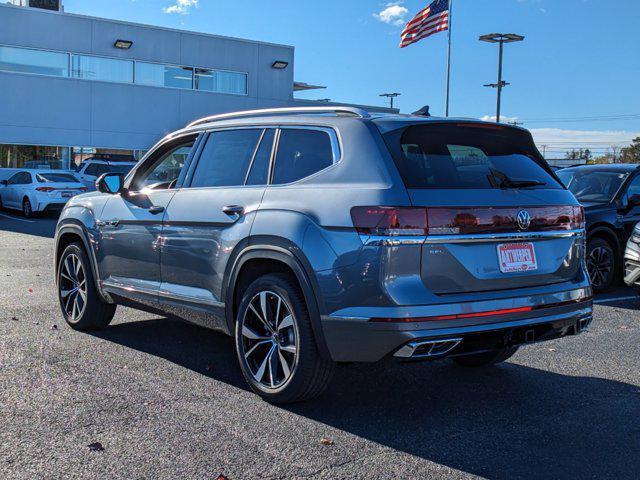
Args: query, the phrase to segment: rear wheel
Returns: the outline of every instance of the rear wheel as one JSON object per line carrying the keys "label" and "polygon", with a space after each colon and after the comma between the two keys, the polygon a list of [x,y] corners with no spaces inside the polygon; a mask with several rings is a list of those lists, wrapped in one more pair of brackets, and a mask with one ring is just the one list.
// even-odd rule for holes
{"label": "rear wheel", "polygon": [[615,277],[615,252],[609,242],[602,238],[595,237],[589,240],[587,244],[587,268],[594,292],[602,292],[608,289],[611,285]]}
{"label": "rear wheel", "polygon": [[28,197],[23,198],[22,208],[22,212],[24,217],[26,218],[30,218],[34,216],[34,214],[31,203]]}
{"label": "rear wheel", "polygon": [[495,364],[503,362],[510,358],[518,351],[518,347],[509,347],[507,348],[500,349],[482,353],[453,357],[452,360],[459,365],[467,367],[481,367]]}
{"label": "rear wheel", "polygon": [[64,318],[71,327],[78,330],[93,330],[105,328],[112,319],[116,310],[116,305],[108,304],[102,301],[98,295],[89,260],[81,243],[72,243],[63,251],[58,267],[57,280],[59,301]]}
{"label": "rear wheel", "polygon": [[318,351],[312,329],[311,322],[304,298],[297,284],[290,276],[283,274],[270,274],[259,278],[250,285],[244,294],[238,312],[235,336],[237,354],[243,375],[252,390],[271,403],[288,403],[307,400],[320,395],[329,385],[334,369],[334,363],[323,358]]}

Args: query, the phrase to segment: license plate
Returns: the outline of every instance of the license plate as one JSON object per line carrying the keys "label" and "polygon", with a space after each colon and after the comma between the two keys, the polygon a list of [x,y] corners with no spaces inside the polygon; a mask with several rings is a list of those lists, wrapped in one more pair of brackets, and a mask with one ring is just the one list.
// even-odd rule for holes
{"label": "license plate", "polygon": [[74,196],[72,192],[61,192],[61,197],[64,198],[70,198]]}
{"label": "license plate", "polygon": [[501,244],[497,246],[499,264],[501,272],[505,273],[526,272],[537,270],[538,267],[533,243],[512,243],[508,244]]}

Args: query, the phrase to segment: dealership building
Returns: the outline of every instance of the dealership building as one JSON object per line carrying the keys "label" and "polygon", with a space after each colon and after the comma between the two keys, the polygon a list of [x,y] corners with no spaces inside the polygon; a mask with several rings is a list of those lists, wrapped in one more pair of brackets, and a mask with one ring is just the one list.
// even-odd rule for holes
{"label": "dealership building", "polygon": [[[316,88],[312,85],[294,81],[294,47],[77,15],[64,12],[58,0],[13,0],[8,4],[0,4],[0,167],[17,168],[33,164],[49,165],[54,168],[70,168],[87,158],[138,158],[165,134],[182,127],[197,118],[213,114],[246,109],[336,104],[294,98],[294,91]],[[381,107],[365,107],[370,110],[389,111]]]}

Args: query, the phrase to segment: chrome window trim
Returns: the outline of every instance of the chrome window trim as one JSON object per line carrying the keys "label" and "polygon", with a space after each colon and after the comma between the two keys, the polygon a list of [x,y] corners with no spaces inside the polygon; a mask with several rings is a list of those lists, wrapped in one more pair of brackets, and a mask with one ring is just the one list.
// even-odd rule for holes
{"label": "chrome window trim", "polygon": [[373,236],[359,235],[365,246],[388,246],[411,245],[434,244],[469,243],[513,242],[524,241],[557,239],[560,238],[582,238],[586,235],[584,229],[575,229],[573,230],[564,230],[537,232],[519,232],[495,234],[473,234],[451,235],[411,236]]}

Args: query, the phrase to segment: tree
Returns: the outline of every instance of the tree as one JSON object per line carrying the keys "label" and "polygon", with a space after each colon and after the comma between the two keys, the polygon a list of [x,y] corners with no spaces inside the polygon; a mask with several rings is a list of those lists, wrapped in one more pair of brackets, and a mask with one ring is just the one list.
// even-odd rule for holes
{"label": "tree", "polygon": [[621,162],[626,163],[640,163],[640,137],[636,137],[632,142],[630,146],[623,148],[620,155]]}
{"label": "tree", "polygon": [[592,158],[592,153],[588,148],[586,149],[579,148],[581,149],[573,149],[567,152],[565,158],[573,160],[584,160],[588,163]]}

